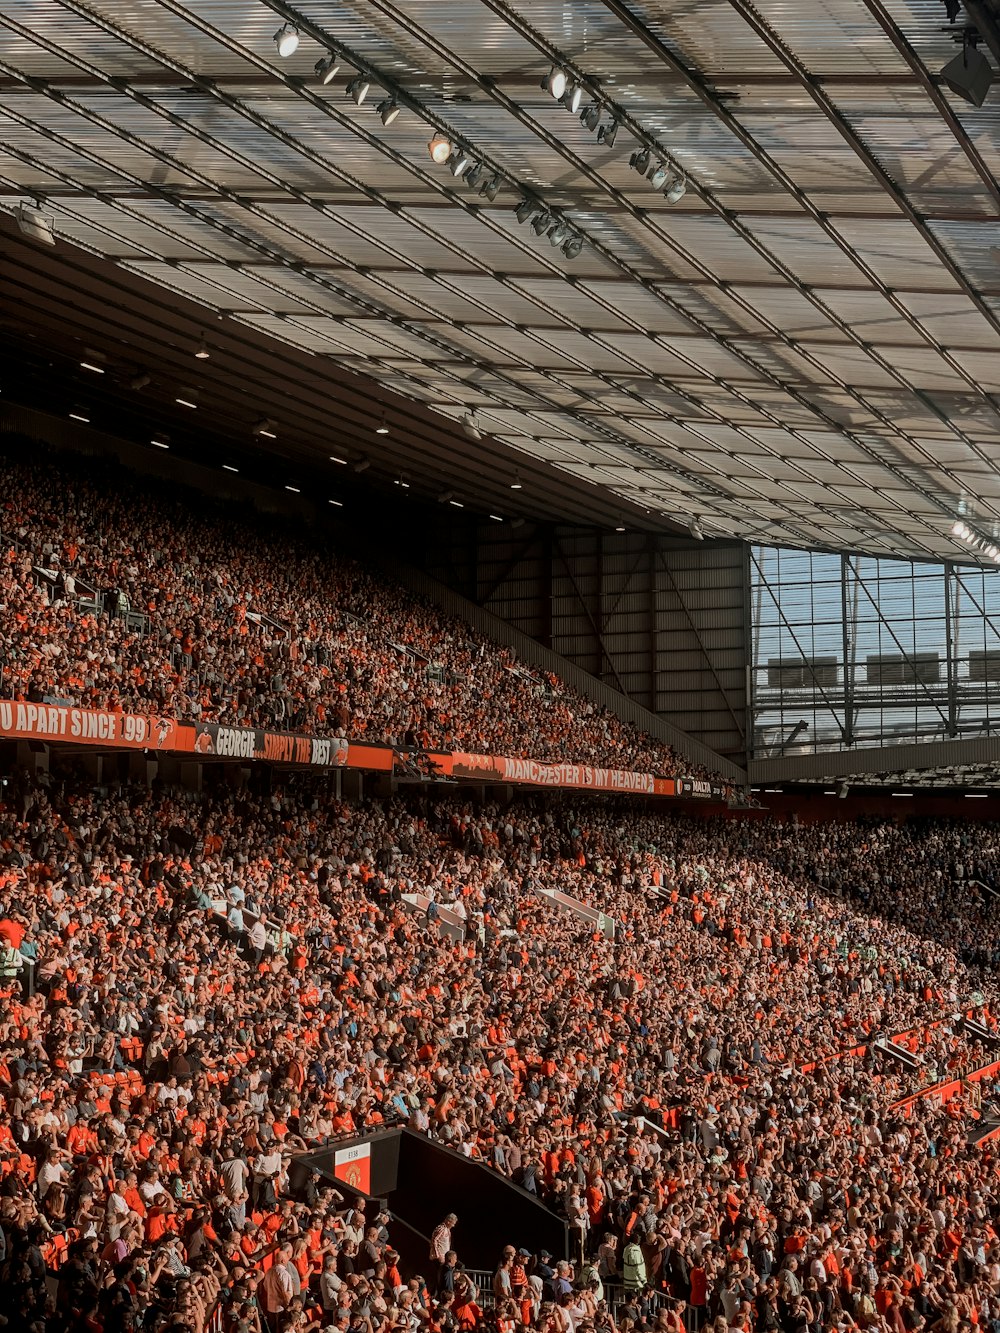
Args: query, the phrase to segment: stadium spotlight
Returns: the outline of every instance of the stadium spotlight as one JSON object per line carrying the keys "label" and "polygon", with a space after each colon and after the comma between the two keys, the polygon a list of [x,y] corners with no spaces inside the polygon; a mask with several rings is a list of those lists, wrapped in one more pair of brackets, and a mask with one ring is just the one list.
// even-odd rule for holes
{"label": "stadium spotlight", "polygon": [[572,234],[565,242],[562,248],[565,256],[570,259],[575,259],[581,253],[583,246],[583,237],[578,234]]}
{"label": "stadium spotlight", "polygon": [[529,198],[523,198],[516,208],[515,213],[518,222],[522,224],[529,220],[534,214],[538,210],[539,206],[535,201]]}
{"label": "stadium spotlight", "polygon": [[546,233],[554,220],[552,214],[544,210],[532,219],[531,225],[537,236],[540,236]]}
{"label": "stadium spotlight", "polygon": [[519,490],[523,488],[523,486],[518,472],[515,472],[515,479],[510,485],[510,490]]}
{"label": "stadium spotlight", "polygon": [[296,28],[290,23],[285,23],[274,35],[274,41],[280,57],[286,58],[292,55],[297,50],[299,43],[299,34]]}
{"label": "stadium spotlight", "polygon": [[203,335],[194,354],[196,358],[202,360],[209,359],[211,354],[204,336]]}
{"label": "stadium spotlight", "polygon": [[673,204],[679,202],[685,195],[687,186],[683,177],[677,176],[670,183],[667,187],[664,193],[665,197],[669,203]]}
{"label": "stadium spotlight", "polygon": [[498,173],[494,173],[491,178],[484,183],[480,188],[480,194],[484,196],[489,202],[494,202],[502,185],[502,179]]}
{"label": "stadium spotlight", "polygon": [[448,163],[449,169],[454,177],[459,177],[463,175],[472,164],[472,159],[468,151],[459,145],[453,152],[451,158]]}
{"label": "stadium spotlight", "polygon": [[609,124],[601,126],[598,131],[598,142],[607,148],[611,148],[614,146],[620,124],[613,117]]}
{"label": "stadium spotlight", "polygon": [[541,86],[544,90],[548,91],[554,99],[561,100],[567,88],[568,78],[566,71],[557,66],[552,66],[549,75],[542,79]]}
{"label": "stadium spotlight", "polygon": [[599,103],[595,102],[585,108],[580,114],[580,118],[581,122],[588,131],[592,133],[598,129],[601,115],[601,108]]}
{"label": "stadium spotlight", "polygon": [[478,441],[482,439],[482,435],[477,422],[476,414],[474,410],[469,410],[464,416],[462,424],[465,435],[473,441]]}
{"label": "stadium spotlight", "polygon": [[584,93],[582,87],[577,83],[573,83],[566,90],[560,100],[565,107],[574,115],[579,112],[582,102]]}
{"label": "stadium spotlight", "polygon": [[359,108],[364,102],[370,89],[370,81],[359,73],[347,86],[345,92],[346,96],[352,99]]}
{"label": "stadium spotlight", "polygon": [[485,170],[482,162],[474,161],[471,166],[464,174],[464,179],[467,186],[471,189],[475,189],[479,183]]}
{"label": "stadium spotlight", "polygon": [[669,165],[665,162],[661,160],[650,170],[648,177],[650,183],[653,189],[659,190],[666,184],[669,174]]}
{"label": "stadium spotlight", "polygon": [[55,246],[54,219],[44,213],[40,207],[22,203],[15,210],[14,215],[19,231],[29,238],[44,245]]}
{"label": "stadium spotlight", "polygon": [[564,220],[559,220],[551,228],[548,234],[551,245],[557,248],[561,247],[566,241],[570,234],[570,228],[568,223]]}
{"label": "stadium spotlight", "polygon": [[983,54],[977,50],[973,34],[967,29],[964,34],[962,51],[946,64],[940,74],[941,81],[956,95],[974,106],[981,107],[993,83],[993,72],[989,62]]}
{"label": "stadium spotlight", "polygon": [[631,154],[629,161],[629,166],[639,174],[644,176],[649,169],[651,156],[648,148],[642,147]]}
{"label": "stadium spotlight", "polygon": [[389,97],[381,102],[376,109],[384,126],[388,127],[393,123],[398,116],[401,108],[393,97]]}
{"label": "stadium spotlight", "polygon": [[439,133],[433,136],[428,145],[428,151],[433,161],[439,165],[447,162],[453,150],[451,141],[445,136]]}
{"label": "stadium spotlight", "polygon": [[384,411],[383,411],[379,425],[375,429],[375,433],[383,436],[389,434],[389,429]]}
{"label": "stadium spotlight", "polygon": [[340,69],[339,59],[332,52],[318,61],[314,68],[315,75],[323,86],[328,86],[337,75]]}

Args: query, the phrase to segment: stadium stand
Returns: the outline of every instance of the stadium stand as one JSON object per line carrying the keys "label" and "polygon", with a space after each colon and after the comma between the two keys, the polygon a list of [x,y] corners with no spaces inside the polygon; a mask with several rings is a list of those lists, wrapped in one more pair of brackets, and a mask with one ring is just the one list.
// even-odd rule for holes
{"label": "stadium stand", "polygon": [[4,495],[0,532],[6,549],[0,591],[10,614],[0,639],[5,697],[38,701],[52,697],[90,707],[135,710],[172,718],[274,728],[431,749],[462,748],[544,761],[572,760],[645,770],[663,776],[703,770],[680,759],[667,744],[635,730],[558,680],[520,665],[510,651],[477,638],[470,629],[344,558],[294,539],[289,531],[260,532],[261,524],[234,521],[189,492],[171,504],[118,469],[44,468],[37,457],[30,465],[0,464]]}
{"label": "stadium stand", "polygon": [[[351,805],[335,800],[319,778],[200,794],[126,786],[96,791],[81,776],[15,774],[3,790],[2,968],[8,995],[0,1035],[3,1106],[0,1213],[8,1254],[6,1307],[23,1328],[354,1329],[546,1328],[771,1329],[973,1327],[995,1317],[1000,1256],[994,1229],[997,1157],[975,1130],[999,1092],[991,1045],[999,999],[990,972],[964,960],[909,904],[955,873],[951,829],[787,827],[664,817],[597,800],[523,799],[506,808],[426,797]],[[401,1122],[514,1178],[570,1220],[573,1255],[500,1254],[495,1275],[462,1272],[462,1226],[475,1226],[476,1199],[444,1199],[459,1221],[434,1236],[423,1273],[400,1274],[389,1219],[327,1190],[292,1197],[287,1168],[296,1150]],[[856,881],[858,842],[908,852],[871,916],[878,861]],[[407,911],[404,896],[417,889],[466,920],[464,941],[439,933],[432,913]],[[550,903],[542,889],[600,907],[616,924],[614,939]],[[982,907],[971,893],[954,899],[953,940],[979,935]],[[884,1049],[892,1038],[920,1064],[904,1068]],[[976,861],[978,874],[994,878],[996,852]],[[824,864],[825,886],[807,868]]]}

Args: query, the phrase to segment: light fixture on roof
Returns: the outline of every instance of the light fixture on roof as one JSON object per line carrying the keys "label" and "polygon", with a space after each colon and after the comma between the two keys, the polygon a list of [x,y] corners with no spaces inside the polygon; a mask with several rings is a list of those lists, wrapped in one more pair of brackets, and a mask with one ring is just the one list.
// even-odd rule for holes
{"label": "light fixture on roof", "polygon": [[299,45],[299,32],[291,23],[285,23],[274,35],[274,41],[280,57],[286,58],[294,54]]}
{"label": "light fixture on roof", "polygon": [[352,100],[359,107],[363,104],[370,90],[370,82],[363,74],[358,74],[348,84],[345,91],[345,95]]}
{"label": "light fixture on roof", "polygon": [[613,117],[609,123],[600,127],[598,131],[598,142],[607,148],[611,148],[614,146],[619,127],[619,122]]}
{"label": "light fixture on roof", "polygon": [[993,82],[993,71],[988,60],[976,47],[977,35],[974,30],[966,28],[963,34],[963,50],[944,66],[940,74],[941,81],[959,98],[977,107],[982,106]]}
{"label": "light fixture on roof", "polygon": [[449,169],[454,177],[458,177],[462,176],[472,164],[472,159],[468,151],[460,145],[454,148],[450,159],[448,163]]}
{"label": "light fixture on roof", "polygon": [[344,507],[343,502],[332,498],[328,500],[328,504],[338,507]]}
{"label": "light fixture on roof", "polygon": [[480,188],[480,194],[486,197],[489,202],[495,201],[503,182],[501,177],[498,173],[494,173]]}
{"label": "light fixture on roof", "polygon": [[239,469],[236,465],[229,463],[223,463],[222,468],[228,472],[233,473],[238,473]]}
{"label": "light fixture on roof", "polygon": [[648,179],[652,187],[657,190],[661,189],[666,183],[670,172],[669,165],[664,161],[660,160],[649,172]]}
{"label": "light fixture on roof", "polygon": [[410,484],[404,478],[403,474],[400,474],[398,478],[394,480],[394,485],[402,489],[410,489]]}
{"label": "light fixture on roof", "polygon": [[361,459],[353,465],[353,470],[355,473],[360,474],[369,469],[371,465],[370,459]]}
{"label": "light fixture on roof", "polygon": [[616,525],[615,530],[618,533],[624,533],[626,530],[626,526],[624,522],[620,520],[618,524]]}
{"label": "light fixture on roof", "polygon": [[80,361],[80,367],[92,373],[101,374],[101,375],[105,374],[105,368],[91,361]]}
{"label": "light fixture on roof", "polygon": [[641,175],[645,176],[649,168],[651,156],[649,149],[645,146],[636,150],[630,155],[629,164],[631,168]]}
{"label": "light fixture on roof", "polygon": [[593,102],[580,113],[580,121],[588,131],[592,133],[597,130],[600,123],[601,113],[601,107],[599,103]]}
{"label": "light fixture on roof", "polygon": [[515,209],[515,215],[519,223],[522,224],[529,220],[539,209],[540,205],[535,200],[525,197],[520,202]]}
{"label": "light fixture on roof", "polygon": [[71,419],[86,424],[90,424],[90,419],[89,412],[85,409],[81,407],[74,407],[68,414]]}
{"label": "light fixture on roof", "polygon": [[375,429],[375,433],[379,435],[389,435],[389,428],[387,424],[385,413],[383,412],[380,423]]}
{"label": "light fixture on roof", "polygon": [[484,164],[479,161],[474,161],[464,175],[465,184],[471,189],[475,189],[478,185],[485,171]]}
{"label": "light fixture on roof", "polygon": [[695,516],[691,520],[689,524],[689,531],[691,536],[698,541],[704,540],[704,536],[699,517]]}
{"label": "light fixture on roof", "polygon": [[501,523],[505,522],[502,516],[492,513],[488,515],[490,519],[497,522]]}
{"label": "light fixture on roof", "polygon": [[145,372],[140,372],[133,377],[129,383],[129,387],[134,391],[139,392],[151,383],[151,376]]}
{"label": "light fixture on roof", "polygon": [[290,492],[297,494],[301,494],[301,486],[291,482],[285,484],[285,489]]}
{"label": "light fixture on roof", "polygon": [[55,246],[54,219],[43,211],[40,205],[20,203],[14,211],[15,221],[22,234],[39,243],[51,246]]}
{"label": "light fixture on roof", "polygon": [[196,395],[190,390],[183,390],[175,397],[175,401],[178,405],[192,410],[196,410],[198,406],[196,399]]}
{"label": "light fixture on roof", "polygon": [[544,210],[532,219],[531,225],[537,236],[544,235],[553,223],[553,218],[552,214]]}
{"label": "light fixture on roof", "polygon": [[683,177],[679,176],[675,176],[671,181],[664,192],[664,196],[671,204],[679,202],[683,198],[686,193],[687,185]]}
{"label": "light fixture on roof", "polygon": [[562,247],[564,255],[570,259],[575,259],[581,253],[583,246],[583,238],[580,234],[573,233],[565,242]]}
{"label": "light fixture on roof", "polygon": [[565,70],[557,66],[553,66],[548,75],[542,79],[540,86],[550,94],[556,101],[561,100],[566,90],[568,82],[568,76]]}
{"label": "light fixture on roof", "polygon": [[446,491],[439,495],[438,498],[439,503],[450,503],[454,497],[454,491]]}
{"label": "light fixture on roof", "polygon": [[518,472],[515,472],[515,476],[514,480],[510,485],[510,490],[519,490],[523,488],[523,486]]}
{"label": "light fixture on roof", "polygon": [[206,341],[204,337],[202,337],[194,354],[196,358],[202,360],[209,359],[211,354]]}
{"label": "light fixture on roof", "polygon": [[552,246],[558,248],[563,245],[570,235],[571,229],[568,223],[564,220],[558,220],[551,228],[548,234],[550,242]]}
{"label": "light fixture on roof", "polygon": [[448,503],[452,506],[463,509],[465,504],[455,499],[451,499]]}
{"label": "light fixture on roof", "polygon": [[473,441],[478,441],[482,439],[482,434],[479,428],[475,411],[470,409],[463,418],[462,424],[465,435]]}
{"label": "light fixture on roof", "polygon": [[328,86],[336,77],[341,67],[339,59],[336,55],[330,53],[315,63],[314,71],[317,78],[323,86]]}
{"label": "light fixture on roof", "polygon": [[253,431],[255,435],[271,439],[276,439],[275,422],[271,419],[266,417],[259,420],[254,426]]}
{"label": "light fixture on roof", "polygon": [[151,444],[155,447],[164,450],[169,450],[169,437],[162,433],[158,433],[151,438]]}
{"label": "light fixture on roof", "polygon": [[347,465],[348,460],[338,456],[330,455],[328,460],[340,465]]}
{"label": "light fixture on roof", "polygon": [[393,97],[389,97],[381,102],[376,109],[384,126],[390,126],[398,116],[401,109],[397,101]]}
{"label": "light fixture on roof", "polygon": [[428,144],[428,151],[433,161],[439,165],[447,162],[453,151],[451,140],[441,133],[434,135]]}
{"label": "light fixture on roof", "polygon": [[578,83],[573,82],[566,90],[560,99],[563,105],[574,115],[578,113],[582,104],[584,94],[584,90]]}

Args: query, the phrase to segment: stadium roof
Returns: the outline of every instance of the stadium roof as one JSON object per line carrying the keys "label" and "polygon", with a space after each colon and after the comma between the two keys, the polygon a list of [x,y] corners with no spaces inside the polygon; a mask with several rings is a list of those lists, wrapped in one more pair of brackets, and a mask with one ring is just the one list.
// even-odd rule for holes
{"label": "stadium roof", "polygon": [[[277,340],[333,399],[359,392],[351,372],[372,377],[388,406],[415,401],[422,477],[448,477],[459,443],[469,503],[490,509],[515,466],[543,467],[551,516],[608,521],[618,511],[655,527],[699,522],[703,534],[931,557],[969,556],[951,528],[959,517],[986,546],[1000,531],[1000,413],[1000,92],[977,107],[942,83],[941,68],[960,56],[956,83],[987,82],[1000,57],[998,0],[530,0],[313,0],[298,7],[271,0],[7,0],[0,14],[0,207],[41,206],[61,257],[30,241],[16,249],[15,294],[28,308],[43,264],[68,263],[71,245],[223,315],[233,348]],[[178,354],[178,330],[129,332],[117,309],[103,309],[108,357],[129,337],[145,358]],[[363,446],[376,468],[399,469],[407,424]],[[19,309],[0,335],[10,352],[20,318],[57,332],[59,311],[47,297],[42,313]],[[232,352],[230,385],[254,395],[259,365]],[[287,23],[296,28],[297,49],[283,58],[274,36]],[[493,437],[511,456],[490,447],[475,472],[477,434]],[[64,310],[66,338],[78,317],[72,288]],[[431,411],[453,419],[435,439]],[[427,150],[440,137],[442,163]]]}

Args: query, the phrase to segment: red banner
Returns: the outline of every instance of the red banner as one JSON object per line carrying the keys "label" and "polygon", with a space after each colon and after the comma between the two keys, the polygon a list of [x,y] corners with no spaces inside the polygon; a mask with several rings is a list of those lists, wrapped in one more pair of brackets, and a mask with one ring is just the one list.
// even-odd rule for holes
{"label": "red banner", "polygon": [[445,759],[444,772],[448,775],[469,780],[498,781],[512,784],[639,794],[675,796],[679,793],[676,779],[659,778],[649,773],[607,768],[588,764],[560,763],[547,763],[534,760],[460,753],[444,756],[433,755],[434,760]]}

